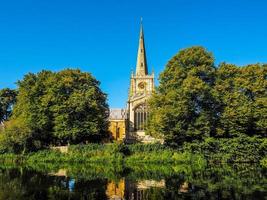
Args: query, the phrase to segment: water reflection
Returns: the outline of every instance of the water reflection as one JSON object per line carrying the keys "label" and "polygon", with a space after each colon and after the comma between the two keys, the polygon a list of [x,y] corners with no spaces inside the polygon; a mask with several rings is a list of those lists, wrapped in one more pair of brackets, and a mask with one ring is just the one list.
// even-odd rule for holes
{"label": "water reflection", "polygon": [[161,189],[165,188],[165,180],[156,181],[154,180],[150,180],[134,181],[128,180],[124,178],[124,179],[119,180],[117,183],[113,181],[108,182],[107,187],[106,194],[108,199],[115,200],[120,200],[127,199],[131,200],[140,199],[148,199],[146,198],[150,196],[145,191],[151,188],[157,189]]}
{"label": "water reflection", "polygon": [[182,199],[265,199],[267,187],[266,175],[266,171],[254,165],[248,165],[244,166],[210,166],[203,170],[182,170],[177,171],[177,167],[168,166],[172,168],[167,170],[162,175],[155,171],[128,171],[122,175],[115,176],[117,174],[101,172],[101,176],[96,174],[96,169],[89,168],[83,173],[78,173],[73,169],[60,169],[47,173],[25,168],[8,168],[4,166],[0,168],[0,200],[4,200],[8,199],[13,200],[32,200],[39,199],[37,200],[49,199],[56,200],[67,199],[71,200],[78,199],[96,199],[103,200],[107,199],[120,200],[141,200]]}
{"label": "water reflection", "polygon": [[121,179],[120,181],[116,183],[115,181],[108,181],[107,185],[106,194],[109,199],[124,199],[125,197],[126,186],[125,179]]}

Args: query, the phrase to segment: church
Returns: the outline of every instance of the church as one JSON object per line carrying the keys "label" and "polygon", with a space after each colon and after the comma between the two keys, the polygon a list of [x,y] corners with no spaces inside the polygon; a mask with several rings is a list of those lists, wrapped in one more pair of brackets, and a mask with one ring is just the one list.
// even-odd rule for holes
{"label": "church", "polygon": [[154,82],[155,77],[153,72],[149,73],[147,62],[145,44],[144,32],[142,22],[141,23],[138,47],[137,59],[135,72],[132,72],[130,78],[130,84],[127,104],[127,108],[121,109],[110,109],[110,113],[109,120],[110,122],[109,131],[112,137],[112,139],[116,140],[129,142],[138,141],[142,142],[147,143],[154,141],[155,139],[145,134],[145,130],[147,122],[149,115],[148,100],[151,96],[153,92],[155,87]]}

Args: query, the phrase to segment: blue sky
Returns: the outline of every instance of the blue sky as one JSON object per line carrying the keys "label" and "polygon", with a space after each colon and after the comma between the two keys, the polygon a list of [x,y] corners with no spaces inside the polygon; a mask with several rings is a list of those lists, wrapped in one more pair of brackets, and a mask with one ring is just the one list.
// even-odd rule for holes
{"label": "blue sky", "polygon": [[48,69],[56,71],[69,67],[76,68],[92,73],[101,83],[101,87],[108,95],[110,107],[124,107],[127,99],[130,71],[135,68],[140,20],[141,15],[143,20],[149,69],[153,67],[157,75],[161,72],[169,59],[181,49],[195,45],[201,45],[213,52],[217,63],[224,61],[240,65],[252,63],[267,63],[267,0],[261,0],[131,0],[22,0],[0,0],[0,88],[8,87],[15,88],[15,82],[20,79],[28,72],[37,72],[43,69]]}

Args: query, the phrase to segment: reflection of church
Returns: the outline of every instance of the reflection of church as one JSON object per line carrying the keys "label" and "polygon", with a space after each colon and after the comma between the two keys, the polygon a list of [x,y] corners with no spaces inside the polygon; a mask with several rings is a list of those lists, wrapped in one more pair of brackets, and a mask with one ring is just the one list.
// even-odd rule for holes
{"label": "reflection of church", "polygon": [[145,43],[144,38],[144,33],[142,24],[141,24],[139,40],[138,54],[137,56],[136,71],[131,74],[130,80],[130,84],[129,95],[127,105],[127,109],[110,109],[110,125],[109,129],[112,135],[114,140],[123,140],[132,141],[137,140],[145,142],[149,142],[155,140],[150,137],[145,135],[145,131],[148,115],[149,117],[149,111],[147,101],[151,96],[154,89],[154,73],[149,74],[148,69],[146,57]]}
{"label": "reflection of church", "polygon": [[107,184],[106,194],[108,199],[111,200],[125,200],[123,199],[132,200],[140,200],[147,199],[148,195],[147,193],[149,188],[156,188],[158,189],[165,188],[165,181],[163,180],[158,181],[150,180],[145,180],[136,182],[130,181],[124,178],[118,181],[119,182],[109,181]]}

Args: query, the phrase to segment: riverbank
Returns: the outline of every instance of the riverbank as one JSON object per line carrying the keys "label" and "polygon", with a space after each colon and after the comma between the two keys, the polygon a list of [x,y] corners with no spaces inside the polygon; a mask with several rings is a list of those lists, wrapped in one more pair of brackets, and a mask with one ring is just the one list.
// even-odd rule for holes
{"label": "riverbank", "polygon": [[172,164],[185,163],[189,164],[194,162],[204,162],[204,157],[198,154],[192,154],[188,152],[184,152],[175,150],[164,146],[160,144],[143,144],[127,145],[114,143],[112,144],[100,144],[78,145],[73,145],[69,146],[68,151],[62,152],[57,149],[53,149],[41,150],[40,151],[26,154],[0,154],[0,160],[4,163],[10,163],[25,164],[42,163],[46,164],[51,163],[55,164],[70,163],[102,163],[130,165],[139,163],[160,164]]}
{"label": "riverbank", "polygon": [[62,152],[57,149],[53,148],[25,154],[0,154],[0,161],[3,163],[14,163],[32,166],[37,165],[46,165],[83,164],[103,164],[127,166],[135,166],[145,164],[157,165],[168,164],[176,165],[177,164],[191,164],[204,166],[207,163],[260,163],[263,167],[267,168],[266,147],[266,139],[248,138],[250,139],[239,138],[228,140],[207,138],[209,139],[199,143],[187,143],[182,147],[178,149],[171,148],[160,144],[138,144],[128,145],[116,143],[104,144],[71,145]]}

